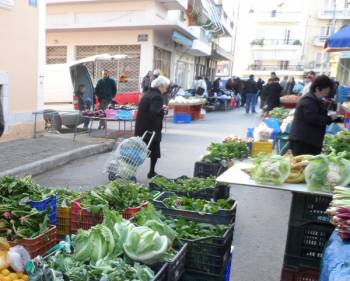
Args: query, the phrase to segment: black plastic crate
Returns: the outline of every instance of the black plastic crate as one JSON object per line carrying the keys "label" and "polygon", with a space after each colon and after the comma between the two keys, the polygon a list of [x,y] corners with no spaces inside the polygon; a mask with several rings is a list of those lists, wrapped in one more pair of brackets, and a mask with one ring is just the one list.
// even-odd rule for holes
{"label": "black plastic crate", "polygon": [[167,281],[178,281],[181,277],[185,270],[185,266],[187,249],[188,246],[187,243],[183,244],[184,245],[176,244],[174,245],[175,249],[179,251],[173,260],[173,261],[168,263],[167,270]]}
{"label": "black plastic crate", "polygon": [[332,199],[332,196],[315,195],[309,194],[303,194],[295,193],[293,196],[292,209],[290,221],[291,224],[306,223],[312,222],[325,223],[329,224],[329,217],[325,212],[329,205]]}
{"label": "black plastic crate", "polygon": [[180,239],[184,242],[188,243],[188,246],[186,258],[186,266],[185,264],[186,271],[191,271],[200,272],[204,274],[217,275],[224,275],[225,273],[227,263],[230,259],[231,253],[231,247],[233,240],[234,224],[232,224],[222,237],[210,237],[193,240]]}
{"label": "black plastic crate", "polygon": [[319,274],[320,274],[319,270],[304,268],[303,268],[283,267],[282,272],[281,281],[318,281],[319,279]]}
{"label": "black plastic crate", "polygon": [[168,264],[166,263],[162,264],[158,264],[154,266],[152,266],[152,269],[155,273],[155,277],[151,280],[154,281],[167,281],[167,274]]}
{"label": "black plastic crate", "polygon": [[225,172],[227,169],[227,167],[225,167],[220,163],[214,163],[202,161],[195,163],[194,172],[194,176],[196,177],[205,178],[213,176],[218,176]]}
{"label": "black plastic crate", "polygon": [[163,203],[163,200],[175,194],[174,193],[168,192],[163,192],[156,197],[153,201],[153,204],[156,208],[161,210],[164,215],[176,218],[181,218],[198,221],[199,222],[213,224],[231,224],[235,222],[237,203],[233,200],[231,200],[233,203],[231,210],[219,210],[216,214],[211,214],[207,213],[207,214],[196,212],[197,211],[184,210],[169,208]]}
{"label": "black plastic crate", "polygon": [[305,224],[307,225],[295,226],[290,226],[289,230],[286,250],[285,263],[287,266],[296,267],[302,267],[319,268],[324,249],[328,240],[334,229],[335,228],[331,225],[316,223]]}
{"label": "black plastic crate", "polygon": [[[179,196],[183,196],[208,200],[215,199],[213,200],[224,199],[228,199],[230,195],[230,188],[228,185],[222,184],[217,184],[211,188],[206,188],[201,190],[197,192],[173,192]],[[152,182],[149,183],[149,189],[152,191],[166,192],[165,191],[162,187],[157,185]],[[170,179],[174,181],[181,178],[187,178],[189,177],[182,176],[182,177],[175,179]]]}
{"label": "black plastic crate", "polygon": [[219,275],[215,276],[201,273],[188,271],[187,272],[186,270],[181,279],[181,281],[226,281],[224,275]]}

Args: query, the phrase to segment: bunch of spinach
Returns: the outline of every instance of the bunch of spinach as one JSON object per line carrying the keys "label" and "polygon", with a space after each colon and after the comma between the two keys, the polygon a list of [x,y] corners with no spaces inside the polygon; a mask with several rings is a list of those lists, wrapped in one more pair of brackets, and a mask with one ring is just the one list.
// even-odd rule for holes
{"label": "bunch of spinach", "polygon": [[197,199],[186,197],[181,197],[174,195],[164,199],[163,202],[167,207],[180,210],[187,210],[194,211],[202,213],[207,213],[214,214],[221,210],[227,210],[231,209],[234,203],[232,200],[222,199],[215,201],[209,201],[201,199]]}
{"label": "bunch of spinach", "polygon": [[350,160],[350,132],[348,131],[343,131],[339,132],[335,135],[329,135],[327,134],[324,141],[323,152],[328,155],[332,153],[342,153],[343,158]]}
{"label": "bunch of spinach", "polygon": [[60,207],[70,207],[72,201],[73,201],[82,195],[84,193],[79,192],[75,192],[70,190],[67,188],[63,188],[61,189],[57,189],[54,191],[57,197],[57,206]]}
{"label": "bunch of spinach", "polygon": [[238,159],[241,160],[247,158],[249,153],[248,148],[246,143],[238,140],[234,140],[236,141],[232,141],[221,143],[212,143],[208,148],[208,153],[203,159],[204,161],[213,162],[219,162],[223,160],[229,161],[234,159]]}
{"label": "bunch of spinach", "polygon": [[281,124],[283,120],[288,117],[291,111],[291,109],[281,108],[282,107],[277,107],[275,108],[269,112],[269,113],[271,117],[277,119]]}
{"label": "bunch of spinach", "polygon": [[197,192],[204,189],[210,188],[214,188],[215,186],[215,181],[216,183],[215,177],[203,178],[196,178],[198,177],[190,178],[179,178],[174,180],[165,178],[166,177],[156,176],[152,181],[152,183],[164,191],[180,192],[182,193]]}
{"label": "bunch of spinach", "polygon": [[100,212],[107,207],[111,210],[120,211],[130,207],[137,207],[151,199],[151,195],[147,186],[145,186],[129,181],[113,181],[106,185],[101,186],[97,187],[86,193],[82,197],[79,201],[82,207],[86,208],[95,213]]}

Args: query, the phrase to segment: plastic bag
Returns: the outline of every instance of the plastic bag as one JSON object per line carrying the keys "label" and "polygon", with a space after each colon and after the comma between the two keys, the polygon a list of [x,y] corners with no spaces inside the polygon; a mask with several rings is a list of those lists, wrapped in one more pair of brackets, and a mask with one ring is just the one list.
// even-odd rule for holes
{"label": "plastic bag", "polygon": [[328,125],[326,129],[326,133],[328,134],[335,135],[339,132],[343,130],[342,129],[338,124],[334,123],[331,123],[333,124]]}
{"label": "plastic bag", "polygon": [[257,141],[265,141],[269,140],[273,132],[273,129],[269,128],[266,124],[267,123],[261,122],[254,130],[254,139]]}

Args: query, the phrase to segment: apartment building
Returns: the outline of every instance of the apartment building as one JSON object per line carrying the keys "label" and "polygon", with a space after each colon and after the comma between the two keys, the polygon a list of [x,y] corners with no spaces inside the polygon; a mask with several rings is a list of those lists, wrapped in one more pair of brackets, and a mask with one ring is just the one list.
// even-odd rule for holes
{"label": "apartment building", "polygon": [[0,28],[0,38],[2,38],[0,45],[0,97],[5,119],[5,132],[1,139],[3,141],[33,136],[33,116],[32,112],[42,109],[43,101],[42,90],[43,86],[45,42],[45,2],[33,0],[27,1],[0,0],[0,26],[5,28]]}
{"label": "apartment building", "polygon": [[273,0],[261,1],[240,1],[239,6],[239,13],[237,21],[237,31],[235,48],[234,65],[233,73],[238,76],[246,77],[252,74],[265,79],[274,71],[281,77],[286,76],[293,76],[300,79],[303,75],[305,66],[303,56],[304,45],[306,36],[306,30],[307,12],[304,8],[307,1],[295,0],[277,1]]}
{"label": "apartment building", "polygon": [[113,0],[75,0],[47,0],[47,21],[45,97],[45,103],[72,102],[72,89],[69,73],[69,65],[80,59],[103,53],[128,55],[128,59],[123,62],[113,62],[106,64],[98,64],[96,69],[89,69],[95,81],[100,77],[102,68],[108,68],[117,82],[122,74],[127,72],[128,80],[118,83],[118,92],[122,92],[139,90],[142,77],[150,70],[159,68],[163,74],[169,77],[178,84],[185,88],[191,87],[195,75],[206,75],[215,76],[216,66],[218,60],[228,59],[225,52],[213,48],[213,37],[232,36],[233,32],[233,24],[221,5],[211,0]]}

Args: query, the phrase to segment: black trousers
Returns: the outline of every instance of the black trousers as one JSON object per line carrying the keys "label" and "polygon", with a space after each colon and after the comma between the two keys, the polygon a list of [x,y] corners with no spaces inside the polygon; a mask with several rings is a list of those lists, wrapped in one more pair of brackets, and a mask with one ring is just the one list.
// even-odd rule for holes
{"label": "black trousers", "polygon": [[321,153],[322,149],[322,147],[318,147],[304,142],[302,141],[295,140],[291,140],[290,139],[289,146],[292,152],[293,156],[303,155],[306,154],[313,155],[317,155]]}

